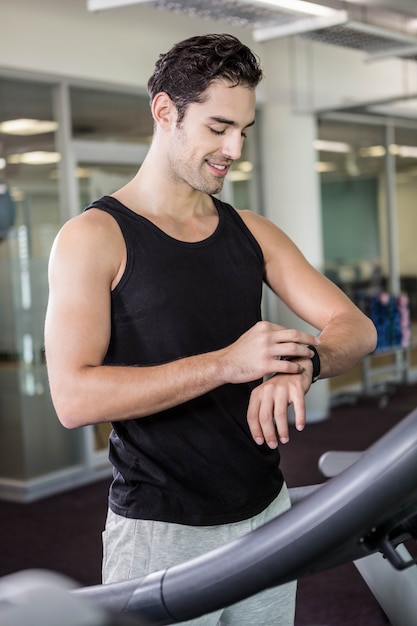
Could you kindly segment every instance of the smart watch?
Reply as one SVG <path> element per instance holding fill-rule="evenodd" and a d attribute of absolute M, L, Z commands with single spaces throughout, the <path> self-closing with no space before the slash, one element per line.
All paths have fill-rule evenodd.
<path fill-rule="evenodd" d="M 311 358 L 313 366 L 312 380 L 312 384 L 316 382 L 320 377 L 320 358 L 317 350 L 314 346 L 310 345 L 306 346 L 314 353 L 312 358 Z"/>

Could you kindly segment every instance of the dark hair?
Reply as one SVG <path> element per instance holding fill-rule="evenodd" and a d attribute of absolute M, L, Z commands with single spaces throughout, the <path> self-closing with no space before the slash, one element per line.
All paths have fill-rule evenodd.
<path fill-rule="evenodd" d="M 178 123 L 182 121 L 187 107 L 191 102 L 204 102 L 205 93 L 210 84 L 217 79 L 226 81 L 233 86 L 241 85 L 250 88 L 255 88 L 263 76 L 258 59 L 251 50 L 234 36 L 227 34 L 208 34 L 189 38 L 176 44 L 166 53 L 160 55 L 155 65 L 154 72 L 148 82 L 148 91 L 151 102 L 157 93 L 164 92 L 168 94 L 176 106 L 178 113 Z"/>

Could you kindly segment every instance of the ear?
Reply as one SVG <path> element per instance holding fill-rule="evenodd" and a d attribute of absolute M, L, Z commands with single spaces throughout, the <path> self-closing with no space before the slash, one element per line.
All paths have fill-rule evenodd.
<path fill-rule="evenodd" d="M 154 98 L 151 106 L 151 110 L 155 123 L 163 129 L 169 129 L 171 125 L 176 123 L 177 115 L 177 110 L 174 104 L 168 94 L 164 92 L 159 92 Z"/>

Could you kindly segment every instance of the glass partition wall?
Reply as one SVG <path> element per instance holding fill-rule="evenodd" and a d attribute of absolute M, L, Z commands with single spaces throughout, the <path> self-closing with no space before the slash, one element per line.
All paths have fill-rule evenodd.
<path fill-rule="evenodd" d="M 414 198 L 417 191 L 417 124 L 414 120 L 368 115 L 338 114 L 325 115 L 319 122 L 317 147 L 318 155 L 317 168 L 320 173 L 321 186 L 324 256 L 324 272 L 335 282 L 374 319 L 379 333 L 378 345 L 375 357 L 365 359 L 361 369 L 365 391 L 385 386 L 385 381 L 403 382 L 412 380 L 416 357 L 417 297 L 417 249 L 414 242 L 417 223 Z M 347 379 L 343 377 L 332 381 L 332 387 L 337 387 Z"/>
<path fill-rule="evenodd" d="M 63 222 L 82 211 L 89 202 L 122 186 L 135 174 L 148 149 L 152 133 L 152 122 L 147 94 L 138 90 L 117 88 L 111 85 L 91 85 L 39 77 L 33 79 L 0 73 L 0 426 L 0 497 L 20 501 L 31 500 L 108 475 L 107 444 L 110 427 L 105 425 L 68 431 L 60 425 L 50 398 L 43 346 L 43 329 L 48 295 L 47 266 L 52 242 Z M 260 205 L 256 184 L 257 153 L 254 139 L 248 137 L 242 157 L 234 166 L 222 196 L 242 209 Z"/>
<path fill-rule="evenodd" d="M 0 418 L 0 497 L 17 500 L 29 500 L 109 474 L 106 451 L 108 431 L 88 427 L 73 431 L 66 430 L 60 425 L 50 399 L 43 347 L 43 329 L 48 294 L 47 265 L 52 242 L 64 220 L 79 212 L 97 195 L 109 193 L 128 180 L 136 171 L 146 151 L 152 130 L 147 96 L 135 93 L 118 93 L 110 89 L 70 86 L 59 81 L 29 80 L 0 75 Z M 70 206 L 70 197 L 76 198 L 75 208 Z"/>
<path fill-rule="evenodd" d="M 320 174 L 324 253 L 324 272 L 351 296 L 357 288 L 379 278 L 381 274 L 384 248 L 381 233 L 382 209 L 380 198 L 380 190 L 383 185 L 384 167 L 384 134 L 382 126 L 347 123 L 329 120 L 321 120 L 318 129 L 318 138 L 316 145 L 318 156 L 316 167 Z"/>
<path fill-rule="evenodd" d="M 414 244 L 414 235 L 417 226 L 414 200 L 417 189 L 417 123 L 361 116 L 349 116 L 349 121 L 343 121 L 343 115 L 334 120 L 330 117 L 320 120 L 316 146 L 318 153 L 317 169 L 320 173 L 323 224 L 325 272 L 349 294 L 360 285 L 380 287 L 392 291 L 402 291 L 407 288 L 415 315 L 413 280 L 417 277 L 417 250 Z"/>
<path fill-rule="evenodd" d="M 65 468 L 78 466 L 82 461 L 81 436 L 79 432 L 65 432 L 56 420 L 50 399 L 43 352 L 43 328 L 47 294 L 47 261 L 52 241 L 60 224 L 58 177 L 58 166 L 60 155 L 56 152 L 55 137 L 57 125 L 53 109 L 53 86 L 49 84 L 0 78 L 0 365 L 0 495 L 14 499 L 30 499 L 32 494 L 43 493 L 42 477 L 60 474 Z"/>

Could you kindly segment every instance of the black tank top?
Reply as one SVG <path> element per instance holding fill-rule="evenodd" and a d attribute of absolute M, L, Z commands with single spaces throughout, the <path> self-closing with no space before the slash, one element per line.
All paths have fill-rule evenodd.
<path fill-rule="evenodd" d="M 222 348 L 230 344 L 261 319 L 261 304 L 264 264 L 261 248 L 238 214 L 231 206 L 213 198 L 220 219 L 213 235 L 199 242 L 182 242 L 168 235 L 150 221 L 132 211 L 113 198 L 106 196 L 88 206 L 106 211 L 117 221 L 126 242 L 127 260 L 125 271 L 111 298 L 111 337 L 104 364 L 139 366 L 156 365 Z M 209 525 L 239 521 L 261 512 L 280 491 L 283 480 L 279 465 L 279 451 L 256 445 L 250 434 L 246 418 L 246 412 L 251 391 L 260 381 L 249 384 L 225 385 L 193 400 L 151 416 L 112 423 L 109 456 L 114 468 L 109 503 L 113 512 L 129 518 L 155 520 L 194 525 Z"/>

